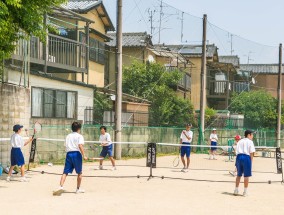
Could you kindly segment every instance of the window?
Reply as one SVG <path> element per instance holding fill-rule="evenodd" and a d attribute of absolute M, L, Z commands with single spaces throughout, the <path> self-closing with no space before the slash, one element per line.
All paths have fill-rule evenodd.
<path fill-rule="evenodd" d="M 90 37 L 89 40 L 89 48 L 90 46 L 89 54 L 89 58 L 90 60 L 104 65 L 105 63 L 105 43 L 99 41 L 95 39 Z M 85 43 L 86 43 L 86 38 L 84 33 L 82 32 L 80 32 L 80 37 L 79 35 L 80 41 L 80 42 Z"/>
<path fill-rule="evenodd" d="M 39 88 L 32 87 L 32 117 L 53 118 L 67 118 L 72 119 L 76 118 L 76 92 L 71 92 L 59 90 Z"/>

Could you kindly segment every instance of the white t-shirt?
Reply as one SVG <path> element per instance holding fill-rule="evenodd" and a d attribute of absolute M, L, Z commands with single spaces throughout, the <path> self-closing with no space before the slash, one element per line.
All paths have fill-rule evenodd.
<path fill-rule="evenodd" d="M 24 141 L 23 139 L 19 134 L 15 133 L 11 136 L 11 138 L 10 142 L 13 148 L 22 148 L 24 145 Z"/>
<path fill-rule="evenodd" d="M 243 154 L 250 155 L 250 153 L 254 153 L 255 151 L 254 142 L 247 138 L 243 138 L 245 139 L 241 139 L 237 144 L 236 148 L 236 152 L 237 156 L 239 154 Z"/>
<path fill-rule="evenodd" d="M 66 151 L 67 152 L 76 151 L 80 151 L 79 147 L 80 143 L 82 146 L 84 143 L 84 139 L 82 135 L 76 132 L 74 132 L 67 135 L 65 143 Z"/>
<path fill-rule="evenodd" d="M 218 137 L 217 134 L 211 133 L 210 136 L 210 141 L 217 142 L 218 141 Z M 213 141 L 213 139 L 214 139 L 214 140 Z"/>
<path fill-rule="evenodd" d="M 107 142 L 108 142 L 108 146 L 111 145 L 112 145 L 111 138 L 110 134 L 109 133 L 105 133 L 104 135 L 101 134 L 99 138 L 99 141 L 104 143 Z"/>
<path fill-rule="evenodd" d="M 189 131 L 183 130 L 183 132 L 181 133 L 180 140 L 181 138 L 182 142 L 191 143 L 192 142 L 193 134 L 193 133 L 190 129 Z M 185 136 L 187 135 L 190 139 L 190 140 Z"/>

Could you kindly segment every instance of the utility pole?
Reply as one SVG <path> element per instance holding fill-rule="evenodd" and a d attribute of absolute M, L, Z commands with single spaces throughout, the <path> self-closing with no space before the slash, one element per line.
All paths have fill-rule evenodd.
<path fill-rule="evenodd" d="M 231 54 L 232 56 L 234 51 L 233 48 L 233 34 L 229 35 L 231 36 Z"/>
<path fill-rule="evenodd" d="M 117 0 L 117 18 L 116 39 L 116 69 L 116 89 L 115 110 L 115 142 L 121 142 L 121 121 L 122 115 L 121 117 L 122 111 L 122 0 Z M 115 144 L 115 158 L 119 160 L 120 158 L 121 160 L 121 144 Z"/>
<path fill-rule="evenodd" d="M 160 44 L 161 34 L 161 25 L 162 21 L 163 9 L 163 0 L 161 0 L 160 8 L 160 12 L 159 25 L 159 35 L 158 44 Z"/>
<path fill-rule="evenodd" d="M 207 16 L 208 15 L 204 14 L 203 19 L 203 28 L 202 47 L 202 56 L 201 75 L 201 82 L 200 101 L 200 115 L 199 140 L 202 145 L 204 141 L 205 119 L 205 115 L 206 99 L 206 83 L 207 73 L 206 69 L 207 59 L 206 60 L 207 52 L 206 47 L 207 27 Z"/>
<path fill-rule="evenodd" d="M 182 12 L 181 25 L 181 44 L 183 41 L 183 31 L 184 17 L 184 12 Z"/>
<path fill-rule="evenodd" d="M 151 30 L 151 37 L 153 34 L 153 28 L 154 30 L 153 25 L 153 11 L 152 10 L 148 13 L 150 14 L 150 18 Z M 154 12 L 155 12 L 155 11 L 154 10 Z"/>
<path fill-rule="evenodd" d="M 282 81 L 282 44 L 280 44 L 279 47 L 279 65 L 278 82 L 278 110 L 277 127 L 277 147 L 280 147 L 281 141 L 280 142 L 281 136 L 281 99 Z"/>

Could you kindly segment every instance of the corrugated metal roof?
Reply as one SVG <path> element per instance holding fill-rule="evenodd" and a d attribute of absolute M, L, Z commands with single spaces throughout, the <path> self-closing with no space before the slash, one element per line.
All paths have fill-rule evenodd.
<path fill-rule="evenodd" d="M 165 46 L 174 51 L 176 51 L 185 56 L 194 57 L 200 57 L 202 54 L 202 45 L 167 45 Z M 207 45 L 207 57 L 213 57 L 214 55 L 217 51 L 217 47 L 213 44 L 211 45 Z"/>
<path fill-rule="evenodd" d="M 70 10 L 79 11 L 85 11 L 101 3 L 101 0 L 70 0 L 64 4 L 60 5 L 63 7 Z"/>
<path fill-rule="evenodd" d="M 150 38 L 150 35 L 147 34 L 147 32 L 136 32 L 134 33 L 123 33 L 122 42 L 122 46 L 125 47 L 139 47 L 143 46 L 152 45 L 152 42 Z M 116 45 L 116 34 L 114 33 L 109 33 L 107 34 L 112 40 L 106 44 L 110 46 L 113 47 L 117 46 Z"/>
<path fill-rule="evenodd" d="M 242 70 L 250 71 L 254 73 L 265 74 L 278 74 L 278 70 L 279 70 L 278 66 L 280 66 L 277 64 L 241 64 L 240 67 L 241 71 Z"/>
<path fill-rule="evenodd" d="M 219 56 L 219 62 L 224 63 L 230 63 L 234 65 L 235 67 L 239 67 L 240 65 L 240 60 L 238 56 Z"/>

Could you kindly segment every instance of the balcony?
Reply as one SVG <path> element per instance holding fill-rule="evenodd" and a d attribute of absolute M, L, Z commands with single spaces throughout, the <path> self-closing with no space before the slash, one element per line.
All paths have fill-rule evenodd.
<path fill-rule="evenodd" d="M 222 98 L 226 99 L 226 98 L 230 97 L 233 92 L 240 93 L 244 91 L 249 91 L 250 89 L 250 83 L 248 82 L 242 82 L 234 81 L 236 82 L 228 81 L 220 81 L 210 80 L 207 86 L 208 86 L 208 93 L 207 97 L 210 98 Z"/>
<path fill-rule="evenodd" d="M 86 44 L 52 34 L 48 34 L 47 40 L 46 44 L 42 43 L 37 37 L 31 37 L 29 42 L 23 39 L 19 40 L 16 45 L 16 49 L 12 57 L 13 60 L 23 61 L 26 55 L 30 58 L 31 68 L 42 71 L 52 73 L 62 73 L 66 72 L 71 73 L 86 73 L 88 69 L 87 66 L 86 53 L 88 50 Z"/>

